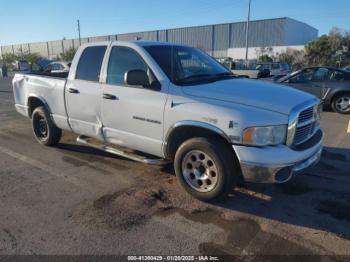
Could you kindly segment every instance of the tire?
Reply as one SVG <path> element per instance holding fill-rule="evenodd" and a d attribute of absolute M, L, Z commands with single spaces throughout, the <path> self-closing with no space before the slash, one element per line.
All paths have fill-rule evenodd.
<path fill-rule="evenodd" d="M 342 93 L 335 95 L 335 96 L 332 100 L 331 106 L 332 106 L 333 111 L 334 111 L 341 114 L 350 114 L 350 93 Z M 346 104 L 348 103 L 348 105 L 346 108 Z"/>
<path fill-rule="evenodd" d="M 32 126 L 35 138 L 40 144 L 48 146 L 55 146 L 59 142 L 62 135 L 62 132 L 53 122 L 48 111 L 47 111 L 45 107 L 41 106 L 35 109 L 32 114 Z"/>
<path fill-rule="evenodd" d="M 174 163 L 174 167 L 177 178 L 182 187 L 190 194 L 201 201 L 216 201 L 224 199 L 233 188 L 237 185 L 239 176 L 239 164 L 231 148 L 225 143 L 219 139 L 215 138 L 193 138 L 184 142 L 178 149 L 175 155 Z"/>

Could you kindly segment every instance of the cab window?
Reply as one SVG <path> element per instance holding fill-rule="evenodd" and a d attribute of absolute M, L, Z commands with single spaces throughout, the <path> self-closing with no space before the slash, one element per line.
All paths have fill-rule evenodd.
<path fill-rule="evenodd" d="M 341 72 L 336 70 L 332 70 L 330 73 L 330 80 L 337 81 L 339 81 L 350 80 L 350 74 L 346 74 L 345 72 Z"/>
<path fill-rule="evenodd" d="M 80 58 L 77 68 L 76 75 L 76 79 L 92 81 L 99 81 L 100 72 L 103 60 L 104 55 L 106 50 L 106 46 L 90 46 L 92 47 L 87 47 L 83 52 Z"/>
<path fill-rule="evenodd" d="M 315 81 L 321 81 L 328 80 L 329 76 L 329 70 L 325 68 L 321 68 L 317 69 L 313 75 L 312 80 Z"/>
<path fill-rule="evenodd" d="M 302 83 L 312 81 L 324 81 L 328 79 L 329 77 L 329 70 L 325 68 L 312 68 L 310 69 L 306 69 L 304 70 L 300 73 L 290 78 L 289 81 L 291 83 Z"/>
<path fill-rule="evenodd" d="M 290 78 L 289 81 L 291 83 L 301 83 L 311 81 L 314 73 L 314 69 L 306 69 L 304 70 L 298 74 Z"/>
<path fill-rule="evenodd" d="M 138 53 L 130 48 L 126 47 L 113 47 L 110 56 L 108 64 L 107 75 L 107 80 L 106 80 L 108 84 L 122 85 L 126 85 L 124 81 L 124 77 L 125 73 L 131 70 L 143 70 L 147 72 L 148 67 Z"/>

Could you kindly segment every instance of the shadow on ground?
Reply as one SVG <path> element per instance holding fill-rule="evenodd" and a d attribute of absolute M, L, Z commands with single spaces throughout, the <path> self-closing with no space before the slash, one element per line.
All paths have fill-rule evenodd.
<path fill-rule="evenodd" d="M 144 165 L 86 146 L 74 144 L 74 136 L 65 136 L 64 143 L 58 144 L 58 150 L 65 151 L 63 160 L 77 166 L 89 165 L 95 162 L 94 168 L 98 167 L 102 171 L 107 166 L 114 168 L 109 170 L 127 169 L 135 171 L 129 173 L 132 177 L 137 178 L 135 184 L 121 191 L 110 192 L 97 198 L 89 205 L 75 211 L 73 217 L 78 223 L 89 227 L 101 227 L 107 230 L 129 230 L 143 225 L 154 216 L 167 221 L 181 217 L 193 222 L 205 225 L 212 224 L 222 228 L 227 235 L 223 243 L 208 238 L 203 242 L 199 242 L 198 249 L 201 254 L 240 254 L 245 250 L 251 250 L 260 254 L 299 254 L 308 255 L 322 252 L 329 254 L 318 242 L 312 243 L 314 250 L 296 241 L 276 234 L 286 224 L 285 230 L 295 230 L 290 226 L 297 226 L 332 233 L 341 238 L 350 240 L 350 163 L 350 149 L 325 147 L 320 163 L 315 167 L 296 177 L 289 182 L 281 185 L 244 183 L 234 189 L 226 201 L 219 203 L 209 204 L 201 202 L 189 196 L 175 183 L 173 165 L 158 167 Z M 264 227 L 262 219 L 269 219 L 280 228 L 275 232 Z M 259 247 L 258 241 L 264 243 L 263 247 Z M 311 231 L 304 231 L 311 235 L 315 233 Z"/>
<path fill-rule="evenodd" d="M 245 183 L 236 188 L 225 202 L 214 205 L 222 208 L 228 212 L 233 211 L 238 211 L 243 213 L 273 220 L 280 222 L 334 233 L 343 238 L 350 239 L 350 149 L 345 149 L 325 147 L 324 149 L 320 163 L 315 167 L 302 174 L 295 177 L 289 182 L 285 184 L 261 184 Z M 79 155 L 83 154 L 90 159 L 95 158 L 94 161 L 98 161 L 103 160 L 101 164 L 110 162 L 114 159 L 126 159 L 90 147 L 72 144 L 59 144 L 58 149 L 73 152 Z M 160 172 L 160 175 L 174 175 L 174 171 L 172 165 L 167 165 L 161 168 L 146 166 L 146 171 L 141 175 L 148 176 L 154 176 L 150 173 L 155 173 Z"/>
<path fill-rule="evenodd" d="M 331 232 L 339 236 L 350 240 L 350 149 L 345 149 L 325 147 L 323 152 L 321 161 L 317 166 L 307 171 L 303 174 L 296 176 L 288 183 L 271 185 L 267 184 L 246 184 L 242 187 L 235 189 L 226 202 L 219 205 L 228 210 L 233 210 L 289 224 Z"/>

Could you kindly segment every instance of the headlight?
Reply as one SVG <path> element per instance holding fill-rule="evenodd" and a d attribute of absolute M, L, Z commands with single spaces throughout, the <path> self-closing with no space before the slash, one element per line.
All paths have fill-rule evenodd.
<path fill-rule="evenodd" d="M 261 146 L 274 145 L 282 144 L 286 142 L 287 125 L 277 125 L 279 126 L 274 126 L 254 127 L 246 128 L 243 132 L 243 143 L 249 145 Z"/>

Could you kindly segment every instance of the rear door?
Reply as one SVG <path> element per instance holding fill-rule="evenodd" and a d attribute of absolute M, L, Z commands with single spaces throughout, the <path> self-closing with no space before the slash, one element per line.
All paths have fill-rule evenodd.
<path fill-rule="evenodd" d="M 76 68 L 72 68 L 72 72 L 73 76 L 70 75 L 66 85 L 65 94 L 67 111 L 69 119 L 69 123 L 73 131 L 76 133 L 98 138 L 103 140 L 102 129 L 102 123 L 100 114 L 101 110 L 102 92 L 102 86 L 99 81 L 100 77 L 100 73 L 104 57 L 108 45 L 95 45 L 93 46 L 89 46 L 82 50 L 79 61 L 74 61 L 73 64 L 77 65 Z"/>

